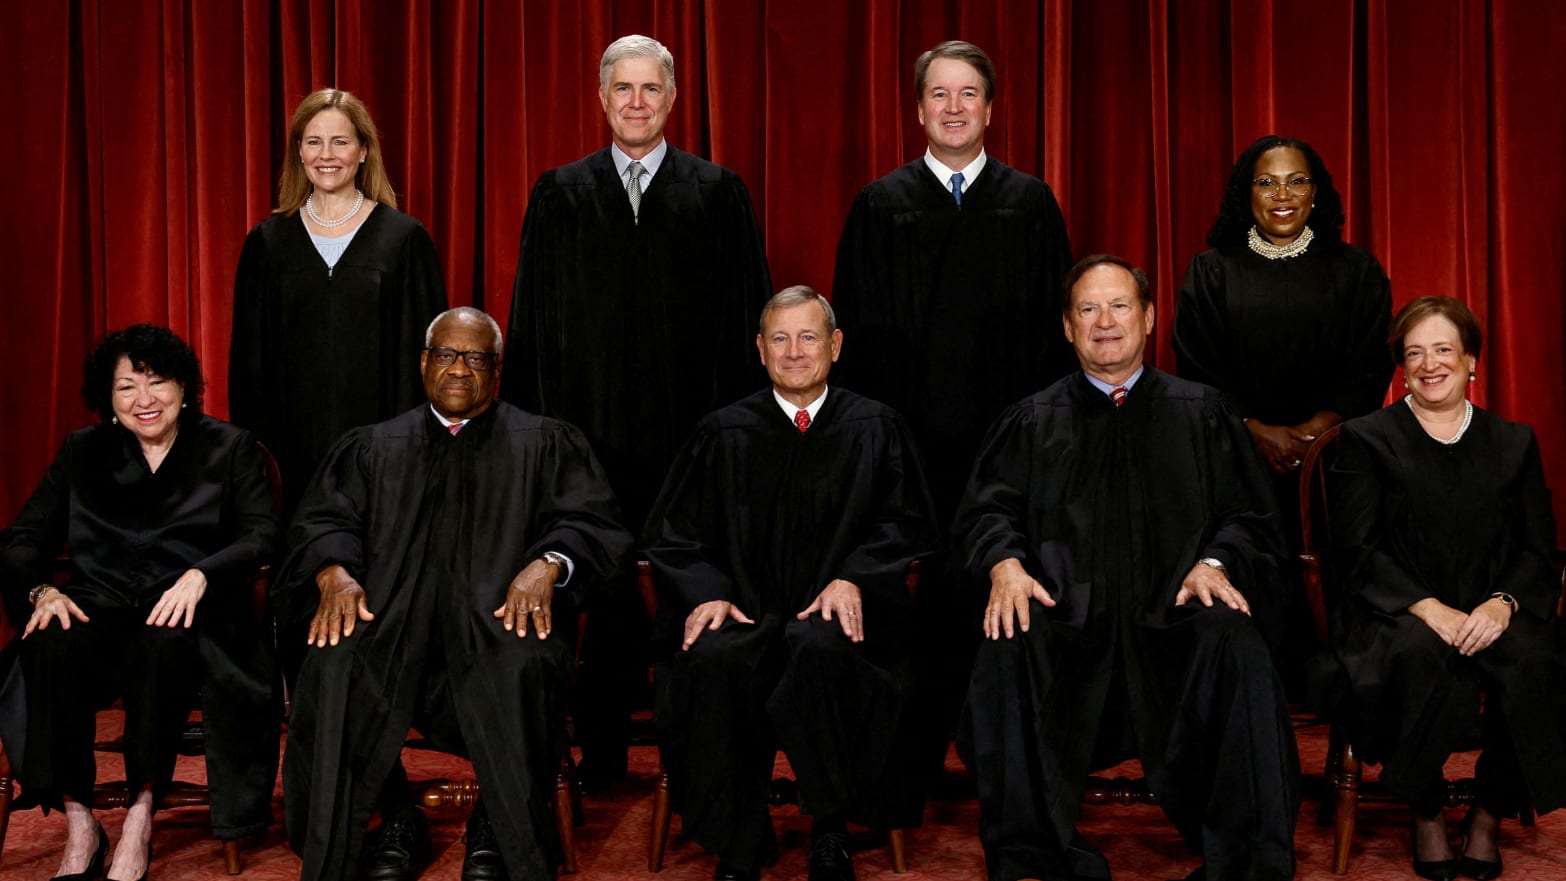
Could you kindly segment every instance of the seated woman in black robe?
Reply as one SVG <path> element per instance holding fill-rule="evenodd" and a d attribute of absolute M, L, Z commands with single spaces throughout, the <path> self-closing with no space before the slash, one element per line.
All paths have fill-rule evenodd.
<path fill-rule="evenodd" d="M 0 695 L 0 733 L 17 767 L 25 801 L 64 811 L 68 831 L 58 876 L 89 881 L 103 873 L 109 840 L 90 808 L 95 779 L 94 714 L 116 691 L 124 696 L 125 766 L 131 801 L 107 877 L 121 881 L 146 877 L 154 809 L 172 780 L 177 746 L 191 710 L 202 688 L 215 835 L 233 840 L 269 826 L 278 734 L 271 698 L 271 656 L 250 619 L 247 579 L 272 558 L 278 531 L 262 454 L 251 434 L 200 413 L 203 380 L 195 353 L 173 331 L 149 325 L 137 325 L 108 335 L 88 357 L 82 395 L 104 422 L 71 433 L 14 524 L 0 535 L 0 589 L 11 621 L 26 622 L 18 647 L 23 692 Z M 61 550 L 69 546 L 68 578 L 57 588 L 50 578 Z"/>
<path fill-rule="evenodd" d="M 1393 321 L 1389 346 L 1404 368 L 1408 396 L 1384 409 L 1346 424 L 1329 488 L 1345 597 L 1334 613 L 1334 649 L 1350 682 L 1349 731 L 1360 757 L 1383 765 L 1381 780 L 1412 804 L 1414 869 L 1423 878 L 1488 878 L 1501 873 L 1497 823 L 1530 803 L 1542 813 L 1566 804 L 1566 703 L 1559 698 L 1559 683 L 1566 680 L 1566 656 L 1554 639 L 1558 583 L 1551 561 L 1555 530 L 1537 442 L 1531 429 L 1481 411 L 1465 398 L 1481 347 L 1481 330 L 1471 310 L 1453 298 L 1423 297 L 1407 305 Z M 1442 765 L 1481 712 L 1482 753 L 1475 768 L 1477 796 L 1463 823 L 1461 858 L 1453 856 L 1442 810 L 1446 800 Z"/>

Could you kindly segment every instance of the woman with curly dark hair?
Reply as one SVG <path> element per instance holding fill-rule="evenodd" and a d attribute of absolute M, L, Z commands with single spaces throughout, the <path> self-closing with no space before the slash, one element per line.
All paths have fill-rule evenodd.
<path fill-rule="evenodd" d="M 26 623 L 16 649 L 25 695 L 0 694 L 0 734 L 14 758 L 25 801 L 64 812 L 68 834 L 57 877 L 90 881 L 104 871 L 109 837 L 92 814 L 94 714 L 114 693 L 124 697 L 125 766 L 131 799 L 107 878 L 123 881 L 146 877 L 154 810 L 171 782 L 179 739 L 200 692 L 207 736 L 214 833 L 234 840 L 267 827 L 277 759 L 277 731 L 272 700 L 271 654 L 250 619 L 249 577 L 273 557 L 279 532 L 262 454 L 252 434 L 200 413 L 204 382 L 195 353 L 172 330 L 140 324 L 109 334 L 87 358 L 82 394 L 103 423 L 71 433 L 14 524 L 0 535 L 0 595 L 12 620 Z M 69 567 L 61 584 L 52 577 L 61 552 L 69 548 Z"/>
<path fill-rule="evenodd" d="M 1293 475 L 1311 441 L 1331 425 L 1379 408 L 1394 368 L 1384 346 L 1391 309 L 1389 280 L 1374 255 L 1341 241 L 1343 203 L 1322 160 L 1306 142 L 1270 134 L 1250 145 L 1236 161 L 1207 241 L 1212 248 L 1192 258 L 1178 299 L 1173 335 L 1180 376 L 1220 388 L 1246 423 L 1261 455 L 1277 475 L 1285 509 L 1294 500 Z"/>

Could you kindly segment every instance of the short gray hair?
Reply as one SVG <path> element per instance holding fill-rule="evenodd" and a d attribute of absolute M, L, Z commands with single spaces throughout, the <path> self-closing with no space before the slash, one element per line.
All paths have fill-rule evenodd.
<path fill-rule="evenodd" d="M 772 296 L 762 308 L 758 326 L 758 333 L 765 333 L 765 324 L 768 314 L 775 309 L 789 308 L 813 302 L 819 304 L 823 311 L 827 322 L 827 334 L 837 331 L 835 313 L 827 299 L 811 287 L 804 285 L 796 285 L 784 289 Z"/>
<path fill-rule="evenodd" d="M 448 310 L 436 316 L 427 327 L 424 346 L 428 347 L 432 344 L 435 327 L 448 317 L 475 320 L 480 321 L 488 325 L 494 336 L 494 350 L 497 354 L 503 352 L 504 344 L 503 333 L 497 321 L 491 316 L 482 310 L 468 306 L 460 306 Z"/>
<path fill-rule="evenodd" d="M 666 87 L 671 90 L 676 88 L 673 55 L 662 43 L 653 38 L 637 34 L 633 34 L 618 38 L 607 47 L 600 61 L 599 71 L 601 88 L 607 90 L 611 71 L 615 62 L 635 58 L 653 58 L 659 63 L 662 69 Z"/>

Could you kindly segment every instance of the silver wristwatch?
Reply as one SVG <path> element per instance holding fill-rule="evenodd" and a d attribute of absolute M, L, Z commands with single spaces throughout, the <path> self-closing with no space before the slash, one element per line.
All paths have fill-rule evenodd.
<path fill-rule="evenodd" d="M 1215 558 L 1211 557 L 1206 557 L 1198 560 L 1197 562 L 1217 570 L 1221 573 L 1226 573 L 1226 568 L 1222 562 Z"/>

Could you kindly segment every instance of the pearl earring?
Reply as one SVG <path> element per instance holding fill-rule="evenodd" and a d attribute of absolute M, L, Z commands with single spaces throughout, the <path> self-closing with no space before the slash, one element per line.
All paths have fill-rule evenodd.
<path fill-rule="evenodd" d="M 1475 382 L 1476 378 L 1475 374 L 1471 370 L 1468 380 L 1471 383 Z"/>

